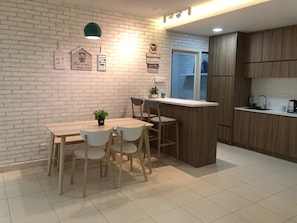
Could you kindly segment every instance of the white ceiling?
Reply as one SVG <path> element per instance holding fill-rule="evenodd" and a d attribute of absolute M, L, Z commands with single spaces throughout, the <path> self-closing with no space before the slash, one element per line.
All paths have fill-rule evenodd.
<path fill-rule="evenodd" d="M 297 0 L 272 0 L 267 2 L 246 8 L 197 21 L 170 29 L 174 31 L 209 36 L 215 35 L 211 30 L 215 27 L 219 26 L 224 29 L 223 33 L 227 33 L 236 31 L 249 32 L 297 24 Z M 96 8 L 138 16 L 152 18 L 162 17 L 163 16 L 186 8 L 195 5 L 201 4 L 210 0 L 110 0 L 106 1 L 100 0 L 88 0 L 59 0 L 64 3 L 76 5 L 80 7 L 91 7 Z"/>

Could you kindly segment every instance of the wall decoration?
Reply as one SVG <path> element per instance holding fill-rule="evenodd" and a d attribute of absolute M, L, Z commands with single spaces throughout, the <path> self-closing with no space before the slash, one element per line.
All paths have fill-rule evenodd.
<path fill-rule="evenodd" d="M 84 49 L 82 47 L 78 47 L 72 51 L 71 54 L 71 69 L 76 70 L 81 70 L 88 71 L 92 70 L 92 55 Z"/>
<path fill-rule="evenodd" d="M 102 54 L 98 54 L 97 61 L 97 67 L 98 71 L 106 71 L 106 55 Z"/>
<path fill-rule="evenodd" d="M 161 58 L 160 54 L 157 53 L 157 47 L 158 47 L 156 43 L 154 42 L 153 41 L 150 45 L 149 49 L 149 53 L 146 54 L 147 70 L 148 73 L 158 73 L 159 68 L 160 56 Z"/>
<path fill-rule="evenodd" d="M 65 54 L 61 46 L 59 41 L 58 40 L 57 49 L 55 51 L 55 56 L 54 60 L 55 65 L 55 69 L 64 70 L 65 68 Z"/>

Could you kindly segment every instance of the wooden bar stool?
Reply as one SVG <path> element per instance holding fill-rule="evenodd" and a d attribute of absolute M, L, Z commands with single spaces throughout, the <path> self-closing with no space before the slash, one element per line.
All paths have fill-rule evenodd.
<path fill-rule="evenodd" d="M 161 113 L 161 109 L 162 103 L 157 101 L 152 101 L 148 100 L 147 102 L 147 106 L 148 114 L 149 114 L 148 121 L 155 125 L 148 130 L 154 134 L 150 137 L 150 141 L 157 141 L 158 157 L 158 158 L 160 162 L 161 154 L 161 148 L 167 147 L 173 145 L 175 145 L 176 149 L 176 159 L 179 160 L 179 139 L 178 126 L 178 122 L 179 121 L 174 118 L 167 117 L 162 115 Z M 168 132 L 169 128 L 175 128 L 175 139 L 170 138 L 167 136 L 169 136 Z M 151 117 L 151 115 L 152 114 L 155 116 Z"/>

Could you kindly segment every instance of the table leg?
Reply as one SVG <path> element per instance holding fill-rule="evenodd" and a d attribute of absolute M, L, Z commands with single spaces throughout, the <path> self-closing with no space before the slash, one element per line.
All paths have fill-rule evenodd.
<path fill-rule="evenodd" d="M 146 152 L 148 160 L 149 169 L 149 173 L 152 173 L 151 160 L 150 148 L 149 137 L 148 128 L 145 128 L 144 131 L 144 140 Z"/>
<path fill-rule="evenodd" d="M 59 163 L 60 161 L 59 170 L 59 194 L 62 195 L 63 193 L 63 182 L 64 166 L 64 157 L 65 141 L 65 136 L 61 136 L 60 154 L 60 155 L 59 159 L 60 157 Z"/>
<path fill-rule="evenodd" d="M 48 155 L 48 164 L 47 173 L 49 177 L 51 172 L 52 159 L 54 148 L 53 149 L 54 143 L 54 137 L 55 137 L 53 133 L 51 133 L 50 136 L 49 146 Z"/>

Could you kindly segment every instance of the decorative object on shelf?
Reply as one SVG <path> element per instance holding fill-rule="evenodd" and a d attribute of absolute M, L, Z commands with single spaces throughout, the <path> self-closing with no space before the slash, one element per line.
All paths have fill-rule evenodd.
<path fill-rule="evenodd" d="M 146 54 L 147 68 L 147 72 L 150 73 L 158 73 L 159 68 L 160 56 L 161 58 L 160 54 L 157 53 L 157 48 L 158 46 L 156 42 L 154 40 L 150 45 L 149 49 L 149 53 Z"/>
<path fill-rule="evenodd" d="M 71 69 L 75 70 L 79 70 L 90 71 L 92 70 L 92 55 L 84 49 L 83 48 L 79 46 L 71 52 Z"/>
<path fill-rule="evenodd" d="M 87 24 L 84 29 L 84 34 L 87 39 L 91 39 L 93 40 L 100 39 L 102 31 L 101 30 L 100 26 L 97 24 L 93 22 L 91 22 Z M 93 0 L 92 1 L 92 10 L 94 9 L 93 4 Z M 93 17 L 93 10 L 92 12 L 92 19 Z"/>
<path fill-rule="evenodd" d="M 104 121 L 106 117 L 107 115 L 108 117 L 108 112 L 107 112 L 103 110 L 97 110 L 93 112 L 94 116 L 95 116 L 95 120 L 98 120 L 98 125 L 104 125 Z"/>
<path fill-rule="evenodd" d="M 65 53 L 62 48 L 59 40 L 57 44 L 57 49 L 55 51 L 55 69 L 64 70 L 65 68 Z"/>
<path fill-rule="evenodd" d="M 153 98 L 158 98 L 158 93 L 159 89 L 155 86 L 151 88 L 150 91 L 150 95 L 151 93 L 150 97 Z"/>

